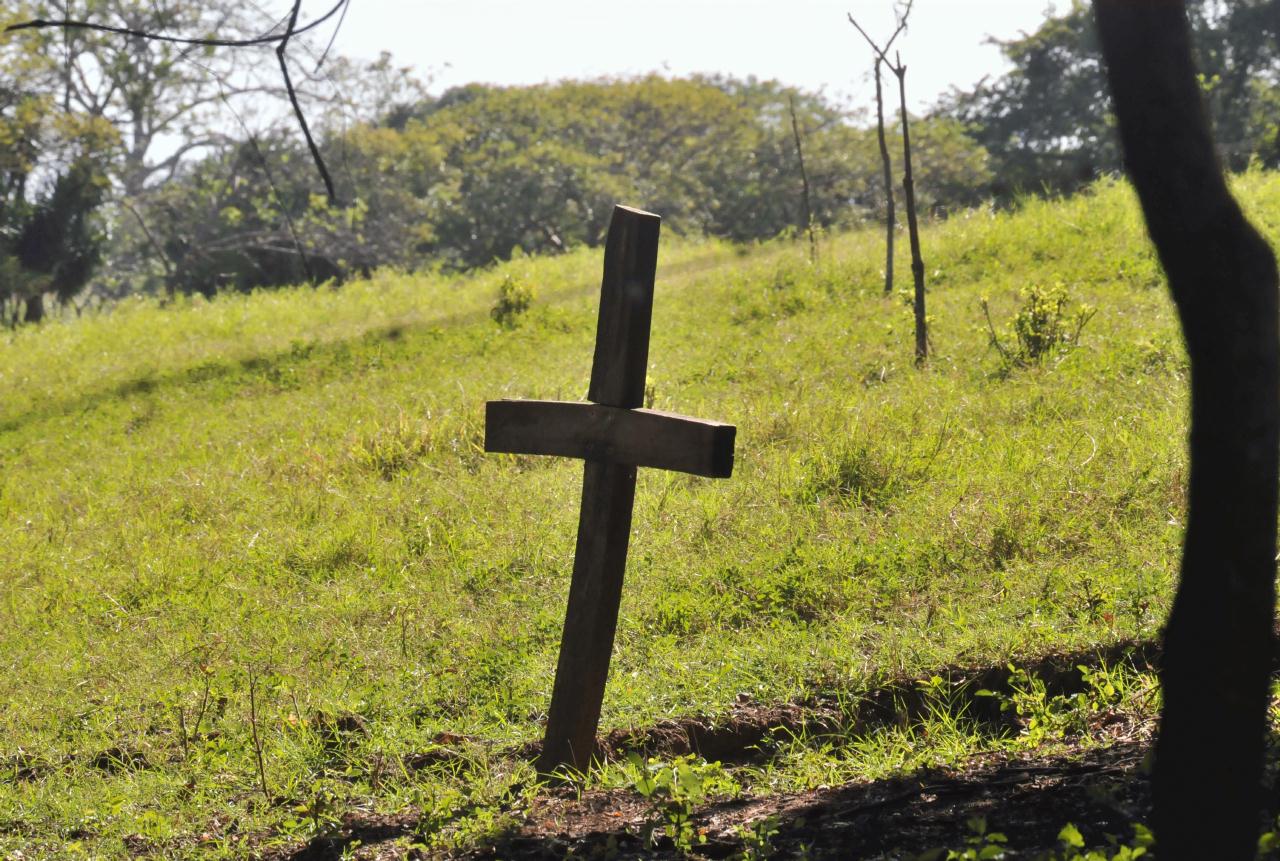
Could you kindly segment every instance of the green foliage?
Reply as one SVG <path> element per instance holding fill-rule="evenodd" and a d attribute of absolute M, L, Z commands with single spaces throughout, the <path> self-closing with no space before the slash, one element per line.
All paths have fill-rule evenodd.
<path fill-rule="evenodd" d="M 1277 821 L 1259 836 L 1257 856 L 1260 861 L 1274 859 L 1280 856 L 1280 820 Z"/>
<path fill-rule="evenodd" d="M 667 838 L 679 853 L 688 854 L 707 840 L 705 830 L 695 829 L 692 819 L 696 806 L 710 796 L 736 794 L 740 788 L 718 763 L 701 762 L 690 756 L 677 757 L 668 763 L 655 759 L 644 760 L 633 754 L 628 761 L 633 774 L 632 788 L 650 804 L 652 814 L 645 840 L 646 847 L 655 847 L 660 836 Z"/>
<path fill-rule="evenodd" d="M 285 833 L 307 840 L 329 836 L 340 826 L 342 807 L 340 798 L 325 781 L 316 780 L 305 790 L 303 800 L 294 805 L 290 809 L 291 817 L 284 820 L 281 826 Z"/>
<path fill-rule="evenodd" d="M 55 111 L 48 87 L 53 80 L 53 65 L 32 43 L 0 43 L 0 324 L 14 325 L 22 319 L 36 323 L 44 317 L 46 295 L 66 303 L 82 289 L 98 265 L 105 237 L 97 217 L 107 187 L 106 166 L 117 150 L 118 139 L 110 125 L 88 113 Z M 21 6 L 12 13 L 15 18 L 31 10 Z M 10 12 L 0 16 L 0 28 L 10 19 Z"/>
<path fill-rule="evenodd" d="M 875 509 L 885 507 L 906 479 L 902 466 L 890 460 L 867 440 L 841 441 L 832 451 L 820 451 L 806 466 L 807 478 L 800 491 L 799 498 L 809 503 L 817 503 L 830 498 Z"/>
<path fill-rule="evenodd" d="M 432 453 L 438 443 L 430 427 L 425 422 L 415 421 L 401 413 L 392 424 L 377 427 L 370 433 L 363 434 L 352 443 L 350 453 L 352 460 L 360 466 L 374 471 L 388 480 L 411 468 L 423 458 Z"/>
<path fill-rule="evenodd" d="M 1069 822 L 1059 831 L 1058 840 L 1060 845 L 1058 849 L 1026 856 L 1036 861 L 1132 861 L 1149 856 L 1148 851 L 1155 842 L 1150 830 L 1139 823 L 1133 823 L 1134 836 L 1127 844 L 1108 834 L 1106 848 L 1088 849 L 1081 831 Z M 1012 851 L 1004 834 L 989 831 L 985 818 L 976 817 L 968 820 L 966 824 L 970 832 L 962 849 L 936 848 L 916 856 L 914 861 L 977 861 L 1012 857 Z"/>
<path fill-rule="evenodd" d="M 133 302 L 0 338 L 0 654 L 0 821 L 0 852 L 51 858 L 137 856 L 136 835 L 149 831 L 154 856 L 245 858 L 296 819 L 290 852 L 330 817 L 371 808 L 421 826 L 414 839 L 439 851 L 470 850 L 524 815 L 537 778 L 514 752 L 537 740 L 554 672 L 580 500 L 580 463 L 482 454 L 482 402 L 493 397 L 577 399 L 587 386 L 597 308 L 601 252 L 584 248 L 465 274 L 378 272 L 341 286 Z M 602 729 L 654 726 L 676 714 L 729 720 L 741 693 L 764 705 L 834 696 L 850 708 L 888 681 L 931 677 L 940 667 L 992 663 L 1156 635 L 1175 582 L 1184 520 L 1186 368 L 1175 319 L 1128 188 L 1111 182 L 1065 202 L 1030 201 L 1018 212 L 971 211 L 929 226 L 939 358 L 925 373 L 910 369 L 910 328 L 880 294 L 880 231 L 832 232 L 817 268 L 788 240 L 744 246 L 665 235 L 650 357 L 657 407 L 736 423 L 740 458 L 729 482 L 643 470 Z M 1021 715 L 1008 739 L 962 715 L 964 698 L 941 685 L 921 721 L 865 733 L 763 738 L 758 758 L 731 775 L 756 795 L 958 764 L 975 751 L 1026 750 Z M 1078 299 L 1108 309 L 1090 322 L 1088 345 L 1050 373 L 991 377 L 985 332 L 944 322 L 973 316 L 980 291 L 1011 297 L 1021 285 L 1065 281 Z M 826 457 L 864 445 L 869 461 L 905 477 L 873 506 L 824 488 L 819 502 L 801 493 Z M 1044 717 L 1046 745 L 1083 727 L 1100 742 L 1110 695 L 1100 679 L 1099 692 L 1044 706 L 1079 717 Z M 488 314 L 507 274 L 540 286 L 536 324 L 502 332 Z M 1257 171 L 1233 180 L 1249 213 L 1280 224 L 1280 176 Z M 273 806 L 259 793 L 245 669 L 261 668 L 255 719 Z M 1152 686 L 1110 673 L 1127 709 L 1150 715 Z M 803 307 L 754 316 L 744 311 L 788 290 L 803 293 Z M 366 729 L 332 733 L 320 715 L 358 715 Z M 832 487 L 877 487 L 849 470 Z M 163 835 L 148 810 L 165 814 L 170 836 Z"/>
<path fill-rule="evenodd" d="M 855 223 L 884 209 L 874 133 L 856 126 L 852 115 L 819 95 L 795 91 L 774 82 L 720 78 L 668 79 L 652 76 L 507 88 L 472 85 L 390 108 L 386 117 L 327 132 L 320 146 L 337 177 L 340 205 L 316 197 L 314 169 L 306 152 L 292 137 L 269 135 L 219 147 L 148 198 L 139 211 L 165 256 L 165 272 L 154 272 L 148 288 L 203 294 L 333 278 L 340 281 L 379 266 L 411 267 L 431 262 L 454 268 L 480 267 L 519 253 L 560 253 L 602 241 L 614 203 L 626 202 L 659 212 L 670 232 L 756 241 L 795 231 L 801 224 L 798 172 L 786 106 L 793 98 L 804 133 L 815 226 L 823 230 Z M 950 119 L 919 119 L 914 127 L 916 182 L 922 209 L 940 213 L 980 202 L 990 177 L 986 154 Z"/>
<path fill-rule="evenodd" d="M 962 849 L 950 849 L 940 848 L 927 851 L 915 857 L 915 861 L 996 861 L 1006 858 L 1009 854 L 1006 848 L 1007 838 L 1003 833 L 990 831 L 986 819 L 982 817 L 972 817 L 966 821 L 966 826 L 970 833 Z"/>
<path fill-rule="evenodd" d="M 1018 367 L 1040 364 L 1048 357 L 1062 350 L 1078 346 L 1081 332 L 1098 311 L 1091 306 L 1082 303 L 1068 313 L 1071 300 L 1064 285 L 1059 283 L 1047 289 L 1036 284 L 1020 291 L 1021 305 L 1012 319 L 1011 327 L 1016 343 L 1015 347 L 1006 349 L 992 321 L 988 299 L 984 296 L 979 300 L 987 323 L 990 342 L 1008 365 Z"/>
<path fill-rule="evenodd" d="M 779 832 L 780 819 L 776 816 L 770 815 L 738 826 L 736 833 L 743 845 L 741 861 L 763 861 L 774 856 L 776 849 L 773 841 Z"/>
<path fill-rule="evenodd" d="M 1114 836 L 1107 835 L 1107 847 L 1088 849 L 1081 831 L 1069 822 L 1061 830 L 1058 836 L 1060 846 L 1058 850 L 1040 854 L 1035 857 L 1035 861 L 1135 861 L 1140 858 L 1151 857 L 1149 851 L 1156 843 L 1150 830 L 1140 823 L 1133 823 L 1133 838 L 1127 842 L 1123 842 Z"/>
<path fill-rule="evenodd" d="M 508 272 L 498 286 L 498 298 L 490 312 L 491 318 L 504 329 L 513 329 L 518 326 L 523 316 L 527 313 L 536 297 L 536 290 L 532 285 Z"/>
<path fill-rule="evenodd" d="M 164 257 L 165 271 L 155 279 L 152 289 L 211 296 L 220 291 L 241 291 L 307 282 L 341 281 L 379 266 L 408 266 L 424 238 L 425 209 L 408 189 L 376 174 L 389 168 L 353 158 L 342 175 L 342 202 L 334 206 L 315 190 L 315 167 L 305 149 L 286 136 L 265 135 L 252 142 L 231 146 L 203 160 L 138 204 L 143 220 L 150 224 L 148 242 L 154 242 Z M 374 133 L 360 138 L 375 160 L 382 159 L 385 142 Z"/>
<path fill-rule="evenodd" d="M 1025 192 L 1076 190 L 1104 174 L 1121 170 L 1108 89 L 1090 7 L 1081 0 L 1074 0 L 1062 15 L 1049 15 L 1038 29 L 998 44 L 1013 70 L 968 92 L 956 92 L 945 99 L 939 111 L 964 123 L 975 141 L 991 155 L 995 178 L 994 191 L 1001 199 L 1010 200 Z M 1208 0 L 1190 0 L 1188 7 L 1194 46 L 1217 139 L 1227 165 L 1234 170 L 1243 170 L 1253 157 L 1271 168 L 1280 164 L 1280 141 L 1274 135 L 1274 113 L 1265 108 L 1280 97 L 1280 19 L 1275 0 L 1247 0 L 1226 4 Z"/>
<path fill-rule="evenodd" d="M 1071 737 L 1088 737 L 1089 730 L 1098 717 L 1106 715 L 1131 699 L 1151 681 L 1147 678 L 1140 684 L 1121 669 L 1103 665 L 1094 668 L 1077 666 L 1086 689 L 1070 695 L 1056 694 L 1049 697 L 1044 680 L 1019 668 L 1009 665 L 1008 695 L 981 689 L 977 696 L 998 698 L 1002 710 L 1016 717 L 1019 733 L 1011 742 L 1017 747 L 1033 749 Z"/>

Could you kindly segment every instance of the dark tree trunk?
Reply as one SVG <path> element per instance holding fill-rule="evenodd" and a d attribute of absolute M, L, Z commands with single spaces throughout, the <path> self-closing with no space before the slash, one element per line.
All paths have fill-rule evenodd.
<path fill-rule="evenodd" d="M 1165 632 L 1163 669 L 1164 710 L 1156 746 L 1153 823 L 1160 859 L 1253 859 L 1258 831 L 1275 597 L 1278 454 L 1280 443 L 1280 305 L 1275 257 L 1232 199 L 1217 160 L 1193 64 L 1185 8 L 1181 0 L 1093 0 L 1113 94 L 1125 160 L 1180 316 L 1191 364 L 1191 413 L 1188 515 L 1179 586 Z"/>
<path fill-rule="evenodd" d="M 918 367 L 924 363 L 928 356 L 928 341 L 925 296 L 925 268 L 921 252 L 915 202 L 908 114 L 905 93 L 905 81 L 906 67 L 899 62 L 893 69 L 898 79 L 899 87 L 904 155 L 904 178 L 903 183 L 911 256 L 911 267 L 914 283 L 915 361 Z"/>
<path fill-rule="evenodd" d="M 874 68 L 876 92 L 878 141 L 883 167 L 886 214 L 886 253 L 884 293 L 888 294 L 892 292 L 893 286 L 894 251 L 894 236 L 896 225 L 896 217 L 891 168 L 891 159 L 886 138 L 882 84 L 882 60 L 877 58 Z"/>
<path fill-rule="evenodd" d="M 42 293 L 36 293 L 27 297 L 25 301 L 25 309 L 23 319 L 24 323 L 29 324 L 41 323 L 45 316 L 44 297 Z"/>

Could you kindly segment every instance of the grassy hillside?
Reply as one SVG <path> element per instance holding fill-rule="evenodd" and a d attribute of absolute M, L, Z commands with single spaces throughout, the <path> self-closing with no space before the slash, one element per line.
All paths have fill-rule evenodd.
<path fill-rule="evenodd" d="M 169 306 L 135 303 L 103 316 L 19 331 L 0 344 L 0 852 L 21 848 L 26 857 L 129 854 L 150 847 L 186 856 L 241 855 L 267 838 L 310 835 L 351 805 L 420 812 L 422 839 L 465 844 L 528 787 L 529 770 L 499 752 L 535 739 L 550 691 L 577 521 L 580 463 L 482 454 L 483 401 L 500 397 L 581 398 L 589 376 L 600 270 L 598 251 L 515 262 L 469 277 L 383 275 L 336 290 L 301 289 Z M 1110 184 L 1063 203 L 1028 202 L 1017 214 L 966 213 L 925 233 L 935 357 L 924 371 L 912 369 L 910 309 L 880 294 L 880 238 L 872 231 L 828 238 L 816 268 L 789 242 L 745 248 L 667 239 L 660 258 L 650 368 L 653 406 L 737 424 L 738 469 L 728 482 L 642 471 L 625 596 L 601 729 L 648 725 L 672 715 L 725 713 L 742 694 L 771 703 L 831 690 L 849 698 L 885 680 L 1153 634 L 1170 597 L 1183 521 L 1185 363 L 1172 311 L 1127 188 Z M 1062 285 L 1073 301 L 1097 307 L 1076 348 L 1054 353 L 1040 366 L 1010 369 L 989 346 L 980 297 L 1003 328 L 1019 309 L 1021 288 Z M 1280 239 L 1280 176 L 1256 173 L 1237 182 L 1249 209 L 1273 239 Z M 506 276 L 536 286 L 539 298 L 514 330 L 496 326 L 488 312 Z M 811 761 L 782 757 L 756 791 L 816 781 Z M 896 767 L 854 747 L 827 757 L 833 773 L 847 776 Z M 442 769 L 409 769 L 405 757 L 455 742 L 468 752 Z"/>

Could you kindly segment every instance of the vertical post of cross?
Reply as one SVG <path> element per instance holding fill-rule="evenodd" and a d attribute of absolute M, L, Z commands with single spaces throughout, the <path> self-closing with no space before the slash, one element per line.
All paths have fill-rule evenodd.
<path fill-rule="evenodd" d="M 631 525 L 637 467 L 632 464 L 587 460 L 584 472 L 582 504 L 566 618 L 543 748 L 537 770 L 547 775 L 566 765 L 585 772 L 595 752 L 595 740 L 615 635 Z M 594 403 L 627 409 L 642 407 L 646 381 L 649 339 L 660 227 L 660 216 L 620 206 L 614 210 L 606 244 L 598 328 L 588 399 Z"/>

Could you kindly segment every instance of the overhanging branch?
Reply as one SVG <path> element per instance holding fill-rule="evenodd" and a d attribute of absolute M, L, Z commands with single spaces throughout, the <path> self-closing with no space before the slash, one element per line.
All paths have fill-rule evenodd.
<path fill-rule="evenodd" d="M 291 39 L 295 36 L 316 28 L 343 10 L 350 0 L 338 0 L 324 15 L 301 27 L 297 26 L 302 0 L 294 0 L 283 34 L 270 34 L 248 39 L 191 38 L 85 21 L 36 19 L 11 25 L 4 29 L 4 33 L 33 29 L 61 28 L 65 30 L 80 29 L 138 38 L 146 40 L 191 46 L 239 48 L 274 45 L 283 80 L 291 105 L 317 169 L 324 183 L 329 202 L 336 206 L 338 202 L 335 187 L 327 166 L 310 130 L 293 85 L 287 64 L 286 51 Z"/>

